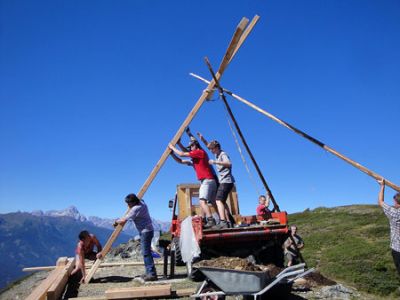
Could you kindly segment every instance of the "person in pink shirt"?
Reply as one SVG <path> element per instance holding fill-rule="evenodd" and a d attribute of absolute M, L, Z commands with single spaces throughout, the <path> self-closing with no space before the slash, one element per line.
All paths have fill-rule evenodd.
<path fill-rule="evenodd" d="M 258 201 L 259 201 L 259 205 L 257 206 L 256 211 L 257 216 L 261 216 L 265 219 L 270 219 L 271 217 L 271 212 L 268 208 L 269 204 L 269 197 L 267 200 L 266 196 L 262 195 L 260 195 Z"/>

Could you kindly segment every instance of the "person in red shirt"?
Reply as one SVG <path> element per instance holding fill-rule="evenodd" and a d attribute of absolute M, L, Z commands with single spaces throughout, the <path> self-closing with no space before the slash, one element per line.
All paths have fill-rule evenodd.
<path fill-rule="evenodd" d="M 257 216 L 261 216 L 265 219 L 270 219 L 271 217 L 271 212 L 268 208 L 269 204 L 269 199 L 265 198 L 267 197 L 263 195 L 260 195 L 258 201 L 259 199 L 259 204 L 256 209 Z"/>
<path fill-rule="evenodd" d="M 79 237 L 79 241 L 76 248 L 75 252 L 76 256 L 76 260 L 75 269 L 71 273 L 72 276 L 80 270 L 82 275 L 81 283 L 83 283 L 86 276 L 85 263 L 85 259 L 94 260 L 102 258 L 102 247 L 99 241 L 95 235 L 85 230 L 80 232 Z M 97 249 L 97 253 L 94 250 L 95 245 Z"/>
<path fill-rule="evenodd" d="M 213 217 L 210 209 L 207 202 L 214 203 L 215 201 L 215 196 L 217 185 L 214 175 L 209 164 L 209 158 L 207 154 L 200 146 L 197 140 L 191 140 L 191 141 L 188 147 L 191 150 L 188 152 L 179 150 L 171 144 L 169 144 L 169 147 L 172 151 L 172 157 L 178 162 L 183 164 L 190 165 L 194 167 L 197 178 L 201 183 L 199 191 L 199 198 L 200 206 L 207 219 L 207 221 L 203 228 L 210 228 L 216 225 L 215 219 Z M 187 157 L 191 158 L 191 161 L 179 159 L 176 155 L 183 157 Z"/>

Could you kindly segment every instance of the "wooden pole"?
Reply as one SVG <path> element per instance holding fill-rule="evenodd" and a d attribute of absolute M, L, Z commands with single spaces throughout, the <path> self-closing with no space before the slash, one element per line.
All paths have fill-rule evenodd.
<path fill-rule="evenodd" d="M 237 51 L 241 46 L 245 40 L 245 37 L 241 39 L 244 32 L 249 21 L 246 17 L 242 19 L 237 27 L 235 32 L 224 56 L 218 71 L 216 75 L 217 79 L 220 79 L 222 75 L 235 55 Z M 176 144 L 184 132 L 185 128 L 189 125 L 200 108 L 207 98 L 209 91 L 213 90 L 215 86 L 215 82 L 213 81 L 208 84 L 207 89 L 203 91 L 203 92 L 193 108 L 190 112 L 173 138 L 170 143 Z M 153 169 L 137 195 L 141 199 L 165 162 L 171 151 L 167 146 L 161 157 Z M 118 225 L 102 250 L 103 257 L 110 250 L 113 243 L 120 233 L 123 227 L 122 225 Z M 85 283 L 89 283 L 100 264 L 101 260 L 97 259 L 85 279 Z M 256 24 L 256 21 L 251 23 L 246 30 L 247 36 Z M 254 18 L 258 20 L 258 15 Z"/>
<path fill-rule="evenodd" d="M 382 176 L 351 159 L 342 154 L 330 147 L 324 143 L 312 137 L 306 133 L 300 130 L 286 122 L 280 119 L 268 112 L 264 110 L 247 100 L 241 97 L 226 89 L 223 89 L 225 93 L 229 94 L 231 96 L 235 99 L 247 105 L 283 126 L 294 132 L 327 151 L 338 157 L 363 172 L 377 180 L 385 179 L 385 184 L 400 193 L 400 187 L 392 182 L 386 179 Z M 190 73 L 190 75 L 206 83 L 209 83 L 209 81 L 196 74 Z"/>
<path fill-rule="evenodd" d="M 102 268 L 106 267 L 127 266 L 143 266 L 145 262 L 141 261 L 142 262 L 138 261 L 139 262 L 119 262 L 103 263 L 98 267 Z M 53 270 L 58 266 L 40 266 L 36 267 L 27 267 L 22 269 L 23 272 L 42 271 L 49 271 Z M 163 263 L 160 259 L 156 260 L 156 258 L 154 261 L 155 265 L 164 265 L 164 261 Z M 87 264 L 85 265 L 86 269 L 92 268 L 93 264 Z"/>
<path fill-rule="evenodd" d="M 252 161 L 261 180 L 274 206 L 274 211 L 280 212 L 279 206 L 278 205 L 261 171 L 255 159 L 239 126 L 227 101 L 222 88 L 219 83 L 218 79 L 215 76 L 215 74 L 209 61 L 206 57 L 205 59 L 206 63 L 209 69 L 214 81 L 216 82 L 216 87 L 219 89 L 221 97 L 225 105 L 229 115 L 231 118 L 240 137 Z"/>

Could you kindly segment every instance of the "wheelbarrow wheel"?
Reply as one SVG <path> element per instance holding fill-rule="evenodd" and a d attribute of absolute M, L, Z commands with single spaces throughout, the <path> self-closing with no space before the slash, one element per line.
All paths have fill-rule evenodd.
<path fill-rule="evenodd" d="M 197 289 L 198 293 L 202 293 L 200 294 L 206 293 L 210 293 L 220 291 L 220 289 L 210 282 L 208 282 L 206 286 L 200 291 L 199 290 L 202 286 L 203 283 L 199 284 L 198 288 Z M 209 295 L 211 296 L 205 296 L 195 298 L 198 300 L 225 300 L 227 296 L 223 295 Z"/>

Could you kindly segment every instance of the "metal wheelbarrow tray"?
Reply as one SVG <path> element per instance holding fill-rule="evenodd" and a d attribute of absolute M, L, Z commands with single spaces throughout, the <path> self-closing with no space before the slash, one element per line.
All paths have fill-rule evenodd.
<path fill-rule="evenodd" d="M 226 293 L 232 294 L 255 293 L 259 291 L 263 288 L 273 279 L 269 277 L 268 272 L 258 271 L 246 271 L 230 269 L 226 269 L 213 267 L 200 267 L 199 270 L 221 290 Z"/>
<path fill-rule="evenodd" d="M 263 294 L 279 283 L 291 283 L 296 279 L 304 276 L 314 270 L 313 268 L 306 271 L 304 269 L 306 264 L 302 263 L 302 264 L 292 266 L 282 270 L 276 277 L 270 277 L 267 272 L 261 271 L 247 271 L 210 267 L 200 267 L 199 269 L 207 278 L 203 283 L 195 294 L 190 297 L 195 298 L 216 295 L 214 296 L 233 295 L 250 295 L 254 296 L 254 299 Z M 208 291 L 205 294 L 206 288 L 210 282 L 220 290 Z"/>

